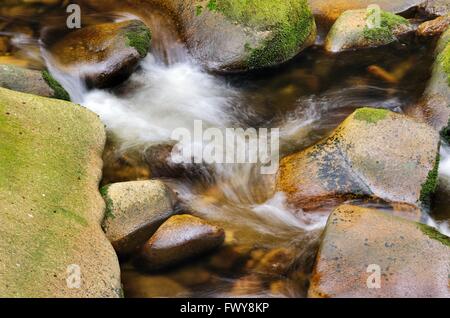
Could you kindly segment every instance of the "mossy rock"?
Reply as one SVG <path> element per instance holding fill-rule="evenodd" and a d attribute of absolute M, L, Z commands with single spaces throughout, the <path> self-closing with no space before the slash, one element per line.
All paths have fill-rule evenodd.
<path fill-rule="evenodd" d="M 104 88 L 116 85 L 124 81 L 133 73 L 141 59 L 145 57 L 150 49 L 151 41 L 151 33 L 144 23 L 138 20 L 133 20 L 117 23 L 108 23 L 90 26 L 71 32 L 55 43 L 50 46 L 50 51 L 56 62 L 56 66 L 64 72 L 72 74 L 79 74 L 81 78 L 84 78 L 90 87 Z"/>
<path fill-rule="evenodd" d="M 0 297 L 117 297 L 121 296 L 120 272 L 117 256 L 102 230 L 100 225 L 104 215 L 104 203 L 98 190 L 102 166 L 101 157 L 105 141 L 104 126 L 95 114 L 80 106 L 67 102 L 20 93 L 0 88 L 0 226 Z M 81 277 L 79 288 L 66 282 L 72 282 L 70 267 L 79 266 Z"/>
<path fill-rule="evenodd" d="M 406 109 L 406 113 L 428 123 L 441 133 L 445 140 L 450 143 L 450 27 L 442 35 L 437 45 L 435 54 L 436 58 L 433 66 L 431 78 L 420 102 Z"/>
<path fill-rule="evenodd" d="M 439 135 L 429 126 L 399 114 L 383 109 L 362 108 L 357 110 L 344 121 L 331 135 L 312 147 L 284 158 L 281 163 L 277 178 L 276 190 L 286 192 L 290 202 L 302 208 L 310 210 L 329 204 L 334 204 L 356 197 L 372 197 L 391 202 L 404 203 L 419 207 L 426 206 L 429 202 L 429 196 L 436 190 L 439 143 Z"/>
<path fill-rule="evenodd" d="M 331 29 L 325 41 L 325 47 L 328 52 L 338 52 L 346 50 L 366 48 L 376 47 L 386 45 L 396 41 L 402 36 L 414 31 L 409 21 L 400 16 L 385 11 L 381 11 L 381 25 L 377 27 L 369 28 L 367 24 L 367 20 L 370 14 L 368 10 L 364 9 L 362 10 L 353 10 L 345 11 L 337 20 Z"/>
<path fill-rule="evenodd" d="M 280 64 L 294 57 L 306 47 L 314 43 L 316 32 L 315 22 L 306 0 L 274 0 L 270 1 L 260 0 L 245 1 L 237 0 L 142 0 L 127 0 L 115 5 L 116 11 L 127 11 L 140 16 L 145 10 L 135 9 L 147 4 L 150 8 L 155 4 L 164 8 L 173 15 L 180 25 L 182 34 L 190 51 L 195 58 L 211 70 L 224 71 L 240 71 L 268 67 Z M 100 9 L 112 1 L 107 0 L 95 1 L 87 1 Z"/>
<path fill-rule="evenodd" d="M 308 295 L 312 297 L 329 298 L 351 298 L 355 297 L 370 298 L 425 298 L 438 297 L 446 298 L 450 297 L 449 281 L 450 267 L 450 239 L 431 227 L 393 216 L 379 210 L 363 208 L 349 205 L 344 205 L 336 209 L 330 216 L 324 232 L 314 268 Z M 373 271 L 379 269 L 380 288 L 369 288 L 368 281 L 376 276 Z"/>
<path fill-rule="evenodd" d="M 57 80 L 47 71 L 40 71 L 32 70 L 12 65 L 0 64 L 0 87 L 6 88 L 20 92 L 32 94 L 47 97 L 55 98 L 63 100 L 70 101 L 70 96 Z"/>
<path fill-rule="evenodd" d="M 103 222 L 103 228 L 107 236 L 120 256 L 129 256 L 140 249 L 144 244 L 155 232 L 162 223 L 175 213 L 175 194 L 162 181 L 156 180 L 150 180 L 146 181 L 135 181 L 116 183 L 106 186 L 100 189 L 107 206 L 105 219 Z"/>

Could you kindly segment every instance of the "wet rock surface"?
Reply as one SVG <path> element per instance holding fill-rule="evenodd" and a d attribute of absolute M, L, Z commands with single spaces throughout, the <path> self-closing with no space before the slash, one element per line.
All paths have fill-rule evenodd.
<path fill-rule="evenodd" d="M 81 77 L 85 79 L 88 86 L 92 87 L 101 88 L 112 87 L 122 82 L 130 76 L 136 68 L 140 60 L 147 55 L 150 48 L 151 40 L 151 32 L 140 20 L 132 20 L 118 23 L 107 23 L 90 26 L 71 32 L 55 43 L 50 46 L 50 51 L 56 62 L 56 64 L 63 72 L 72 73 L 79 73 Z"/>
<path fill-rule="evenodd" d="M 170 266 L 184 261 L 188 259 L 213 250 L 221 245 L 224 241 L 225 235 L 222 229 L 206 221 L 190 215 L 179 215 L 173 216 L 162 225 L 145 245 L 142 250 L 142 260 L 146 268 L 150 270 L 155 270 Z"/>
<path fill-rule="evenodd" d="M 291 203 L 303 208 L 310 209 L 325 204 L 329 201 L 361 196 L 376 197 L 389 201 L 419 205 L 428 201 L 430 195 L 436 188 L 439 136 L 431 127 L 387 110 L 363 108 L 357 110 L 350 116 L 327 138 L 302 152 L 287 157 L 282 160 L 277 177 L 277 190 L 286 192 Z"/>
<path fill-rule="evenodd" d="M 367 209 L 354 206 L 345 205 L 338 208 L 330 215 L 318 254 L 309 292 L 309 297 L 449 297 L 450 293 L 448 276 L 450 272 L 450 238 L 425 225 L 408 221 L 371 209 Z M 373 280 L 375 276 L 371 275 L 377 268 L 381 278 Z M 368 284 L 372 286 L 379 283 L 380 288 L 368 288 Z"/>
<path fill-rule="evenodd" d="M 121 256 L 128 256 L 134 252 L 136 253 L 139 249 L 153 234 L 163 222 L 175 213 L 175 195 L 162 181 L 156 180 L 150 180 L 148 181 L 133 181 L 113 184 L 103 187 L 101 191 L 107 205 L 106 209 L 107 211 L 103 225 L 106 235 L 113 245 L 117 253 Z"/>
<path fill-rule="evenodd" d="M 425 37 L 438 36 L 445 32 L 446 30 L 450 25 L 450 14 L 448 15 L 442 16 L 430 21 L 427 21 L 423 23 L 418 27 L 417 34 L 420 36 Z"/>
<path fill-rule="evenodd" d="M 139 15 L 139 11 L 135 6 L 159 5 L 169 11 L 178 21 L 190 52 L 198 61 L 212 70 L 230 72 L 261 68 L 280 64 L 292 58 L 304 49 L 314 43 L 316 32 L 314 20 L 306 0 L 245 1 L 231 0 L 203 1 L 190 0 L 148 1 L 127 0 L 116 6 L 117 10 L 127 10 Z M 96 1 L 87 1 L 91 6 L 99 7 L 108 4 L 110 0 Z"/>

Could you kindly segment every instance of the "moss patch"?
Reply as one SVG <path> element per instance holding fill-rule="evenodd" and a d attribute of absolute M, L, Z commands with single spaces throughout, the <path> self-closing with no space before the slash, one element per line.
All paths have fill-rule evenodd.
<path fill-rule="evenodd" d="M 141 23 L 136 23 L 128 27 L 125 35 L 127 40 L 127 45 L 136 49 L 141 57 L 145 57 L 150 49 L 152 36 L 150 30 L 146 26 Z"/>
<path fill-rule="evenodd" d="M 450 247 L 450 238 L 437 231 L 435 228 L 428 226 L 427 225 L 418 223 L 418 228 L 426 235 L 431 239 L 434 240 L 438 241 L 444 245 Z"/>
<path fill-rule="evenodd" d="M 377 123 L 377 122 L 386 118 L 390 112 L 390 111 L 385 109 L 367 108 L 361 108 L 355 111 L 354 117 L 356 120 L 365 121 L 369 123 Z"/>
<path fill-rule="evenodd" d="M 373 28 L 369 28 L 366 26 L 363 32 L 364 37 L 368 40 L 373 41 L 389 42 L 396 39 L 393 33 L 395 28 L 401 25 L 408 25 L 410 24 L 408 20 L 402 17 L 389 12 L 381 11 L 381 23 L 380 27 Z M 370 12 L 367 14 L 371 14 Z"/>
<path fill-rule="evenodd" d="M 431 203 L 431 197 L 433 193 L 437 190 L 438 184 L 438 176 L 439 172 L 440 156 L 438 152 L 436 159 L 434 167 L 429 173 L 426 181 L 422 186 L 421 190 L 420 199 L 421 203 L 425 205 L 427 207 L 429 207 Z"/>
<path fill-rule="evenodd" d="M 258 29 L 263 32 L 268 31 L 272 32 L 268 39 L 259 47 L 252 48 L 247 44 L 246 49 L 249 54 L 247 62 L 249 68 L 258 68 L 277 64 L 286 60 L 294 56 L 315 30 L 315 22 L 306 0 L 275 0 L 271 1 L 263 0 L 244 1 L 240 0 L 211 0 L 207 5 L 208 10 L 219 12 L 231 20 L 235 21 L 243 25 Z"/>
<path fill-rule="evenodd" d="M 100 189 L 100 192 L 104 200 L 106 205 L 106 209 L 104 219 L 114 219 L 115 217 L 114 213 L 113 212 L 113 202 L 109 196 L 108 193 L 109 185 L 105 186 Z"/>
<path fill-rule="evenodd" d="M 41 73 L 43 78 L 52 89 L 54 93 L 53 97 L 59 99 L 63 100 L 70 101 L 70 96 L 67 91 L 63 88 L 59 82 L 55 79 L 53 77 L 47 70 L 45 70 Z"/>

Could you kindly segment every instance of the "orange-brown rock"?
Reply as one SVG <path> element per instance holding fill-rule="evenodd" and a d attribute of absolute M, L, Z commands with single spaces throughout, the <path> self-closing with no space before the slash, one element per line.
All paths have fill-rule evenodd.
<path fill-rule="evenodd" d="M 276 189 L 286 193 L 290 202 L 305 209 L 312 209 L 325 205 L 330 201 L 334 203 L 354 197 L 375 197 L 392 202 L 402 202 L 418 206 L 422 203 L 427 203 L 430 194 L 436 189 L 437 175 L 439 136 L 431 127 L 402 115 L 383 109 L 362 108 L 357 110 L 344 121 L 331 135 L 312 147 L 283 159 L 277 176 Z"/>
<path fill-rule="evenodd" d="M 336 297 L 340 298 L 353 297 L 450 297 L 450 239 L 428 226 L 403 219 L 376 210 L 347 205 L 343 205 L 338 208 L 330 215 L 317 257 L 309 291 L 309 297 Z"/>

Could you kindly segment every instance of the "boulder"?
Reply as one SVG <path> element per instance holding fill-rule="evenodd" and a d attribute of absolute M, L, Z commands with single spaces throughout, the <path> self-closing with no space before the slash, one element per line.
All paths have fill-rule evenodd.
<path fill-rule="evenodd" d="M 350 10 L 342 13 L 332 27 L 325 41 L 325 49 L 330 52 L 338 52 L 346 50 L 366 48 L 376 47 L 386 45 L 396 41 L 401 37 L 413 31 L 413 28 L 409 21 L 400 16 L 384 11 L 381 12 L 381 25 L 378 27 L 369 27 L 367 22 L 370 13 L 365 9 L 360 10 Z"/>
<path fill-rule="evenodd" d="M 66 90 L 56 81 L 48 71 L 40 71 L 32 70 L 12 65 L 0 64 L 0 87 L 7 88 L 15 91 L 47 97 L 55 98 L 70 101 L 70 97 Z"/>
<path fill-rule="evenodd" d="M 427 21 L 419 25 L 417 32 L 418 35 L 424 37 L 431 37 L 441 35 L 450 25 L 450 14 L 444 16 L 442 16 L 430 21 Z"/>
<path fill-rule="evenodd" d="M 148 181 L 136 181 L 117 183 L 103 187 L 101 191 L 106 203 L 107 211 L 103 225 L 103 229 L 117 252 L 121 256 L 127 256 L 138 250 L 154 233 L 163 222 L 175 213 L 175 195 L 162 181 L 156 180 L 150 180 Z"/>
<path fill-rule="evenodd" d="M 159 5 L 172 14 L 178 22 L 187 46 L 194 58 L 211 70 L 230 72 L 274 66 L 284 62 L 294 57 L 306 47 L 314 43 L 316 32 L 315 22 L 306 0 L 241 1 L 240 0 L 127 0 L 117 4 L 112 4 L 116 11 L 129 12 L 145 19 L 143 7 Z M 89 0 L 89 4 L 99 9 L 103 9 L 107 5 L 111 5 L 111 0 Z"/>
<path fill-rule="evenodd" d="M 120 83 L 128 78 L 133 73 L 141 59 L 147 55 L 151 42 L 151 32 L 140 20 L 131 20 L 118 23 L 108 23 L 90 26 L 71 32 L 50 46 L 50 51 L 55 60 L 56 66 L 64 72 L 71 74 L 78 74 L 85 79 L 89 87 L 103 88 L 111 87 Z"/>
<path fill-rule="evenodd" d="M 338 298 L 369 297 L 397 298 L 402 297 L 420 298 L 439 297 L 450 298 L 450 239 L 431 227 L 396 217 L 376 210 L 347 205 L 343 205 L 336 209 L 329 217 L 318 253 L 308 293 L 309 297 L 334 297 Z"/>
<path fill-rule="evenodd" d="M 120 271 L 117 256 L 102 230 L 100 225 L 104 215 L 104 203 L 98 190 L 102 166 L 101 157 L 106 137 L 104 127 L 96 115 L 81 106 L 58 100 L 20 93 L 0 88 L 0 281 L 0 297 L 121 297 Z"/>
<path fill-rule="evenodd" d="M 314 14 L 315 15 L 320 18 L 329 21 L 335 21 L 345 10 L 366 9 L 369 5 L 376 4 L 380 6 L 384 10 L 393 13 L 399 13 L 404 12 L 421 4 L 425 1 L 423 0 L 336 0 L 332 1 L 328 0 L 309 0 L 309 3 Z"/>
<path fill-rule="evenodd" d="M 355 197 L 373 197 L 392 202 L 401 202 L 417 206 L 429 203 L 429 195 L 435 191 L 437 183 L 439 136 L 430 126 L 402 115 L 384 109 L 362 108 L 357 110 L 351 115 L 328 137 L 307 149 L 284 158 L 281 162 L 275 188 L 286 193 L 290 202 L 305 209 L 315 209 L 330 202 L 334 204 Z"/>
<path fill-rule="evenodd" d="M 146 268 L 150 270 L 155 270 L 167 267 L 184 261 L 198 255 L 208 252 L 217 248 L 223 244 L 225 236 L 224 230 L 206 221 L 190 215 L 178 215 L 172 217 L 164 223 L 144 246 L 142 252 L 142 260 Z"/>
<path fill-rule="evenodd" d="M 426 122 L 442 133 L 443 137 L 449 141 L 450 141 L 450 128 L 449 124 L 450 114 L 450 28 L 448 28 L 442 35 L 438 43 L 435 54 L 436 58 L 433 66 L 431 78 L 420 102 L 406 109 L 406 113 L 411 116 L 418 118 Z"/>

